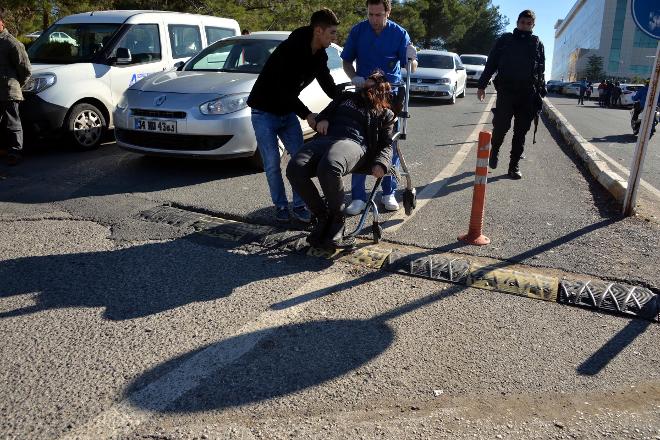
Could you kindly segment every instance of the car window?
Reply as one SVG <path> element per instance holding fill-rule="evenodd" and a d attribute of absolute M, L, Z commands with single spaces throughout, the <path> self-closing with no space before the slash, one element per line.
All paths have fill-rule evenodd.
<path fill-rule="evenodd" d="M 457 56 L 454 57 L 455 65 L 457 67 L 463 67 L 463 65 L 459 57 Z"/>
<path fill-rule="evenodd" d="M 485 65 L 487 60 L 487 59 L 483 57 L 469 56 L 461 56 L 460 58 L 463 64 L 474 65 Z"/>
<path fill-rule="evenodd" d="M 126 48 L 130 50 L 132 60 L 130 64 L 136 64 L 152 62 L 161 60 L 161 50 L 159 32 L 159 28 L 157 24 L 138 24 L 132 26 L 124 35 L 117 44 L 110 57 L 116 57 L 116 48 Z"/>
<path fill-rule="evenodd" d="M 205 31 L 208 45 L 210 45 L 221 39 L 233 36 L 235 35 L 234 30 L 230 29 L 215 27 L 206 26 Z"/>
<path fill-rule="evenodd" d="M 454 69 L 454 61 L 452 57 L 448 55 L 424 54 L 418 54 L 418 66 L 426 68 L 449 69 Z"/>
<path fill-rule="evenodd" d="M 28 50 L 30 60 L 34 63 L 74 63 L 89 60 L 108 43 L 120 25 L 99 23 L 87 24 L 72 23 L 72 24 L 55 25 L 37 39 Z"/>
<path fill-rule="evenodd" d="M 199 52 L 202 48 L 201 36 L 198 25 L 168 25 L 168 29 L 173 58 L 185 58 L 193 56 Z"/>
<path fill-rule="evenodd" d="M 329 46 L 326 50 L 328 57 L 328 61 L 327 65 L 330 70 L 342 68 L 343 64 L 339 51 L 334 46 Z"/>
<path fill-rule="evenodd" d="M 226 40 L 219 41 L 208 47 L 189 62 L 185 70 L 191 70 L 255 73 L 260 73 L 267 60 L 280 42 L 273 40 L 226 39 Z"/>

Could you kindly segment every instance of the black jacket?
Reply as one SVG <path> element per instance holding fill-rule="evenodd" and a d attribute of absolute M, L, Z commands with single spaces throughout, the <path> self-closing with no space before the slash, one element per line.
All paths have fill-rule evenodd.
<path fill-rule="evenodd" d="M 367 148 L 365 156 L 361 160 L 358 165 L 358 169 L 353 171 L 362 174 L 370 174 L 372 165 L 380 164 L 387 173 L 391 165 L 393 151 L 392 148 L 392 138 L 394 134 L 394 127 L 396 119 L 394 114 L 390 109 L 379 110 L 371 110 L 367 112 L 367 121 L 364 133 Z M 352 99 L 358 105 L 364 107 L 366 104 L 361 94 L 349 91 L 345 91 L 336 98 L 322 111 L 316 117 L 317 122 L 324 120 L 332 121 L 332 116 L 341 102 L 347 99 Z"/>
<path fill-rule="evenodd" d="M 328 58 L 325 50 L 321 49 L 312 55 L 311 44 L 314 30 L 309 26 L 305 26 L 294 30 L 285 41 L 278 46 L 268 59 L 253 88 L 248 99 L 248 105 L 255 109 L 279 115 L 284 115 L 294 112 L 302 119 L 306 118 L 311 112 L 299 98 L 300 92 L 316 78 L 325 93 L 331 98 L 336 97 L 337 89 L 327 66 Z"/>
<path fill-rule="evenodd" d="M 528 90 L 533 89 L 540 91 L 545 88 L 545 58 L 544 47 L 539 38 L 531 33 L 514 29 L 513 33 L 506 33 L 499 37 L 489 54 L 487 62 L 478 84 L 478 88 L 485 89 L 493 74 L 497 72 L 495 83 L 497 90 L 512 91 Z"/>

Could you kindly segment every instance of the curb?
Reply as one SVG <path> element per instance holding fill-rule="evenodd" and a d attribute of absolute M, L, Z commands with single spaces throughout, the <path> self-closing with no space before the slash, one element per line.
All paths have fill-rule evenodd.
<path fill-rule="evenodd" d="M 558 110 L 545 98 L 543 101 L 543 113 L 554 123 L 565 142 L 569 144 L 587 167 L 595 179 L 619 202 L 623 202 L 627 189 L 627 179 L 625 179 L 610 169 L 606 162 L 599 158 L 595 148 L 592 144 L 582 137 L 578 132 Z"/>
<path fill-rule="evenodd" d="M 377 244 L 360 239 L 355 249 L 331 251 L 309 247 L 306 240 L 308 232 L 279 229 L 275 227 L 238 222 L 169 206 L 160 206 L 140 213 L 141 220 L 190 228 L 196 231 L 189 238 L 225 248 L 231 248 L 239 254 L 256 255 L 275 249 L 280 251 L 345 262 L 356 266 L 457 284 L 480 289 L 496 291 L 540 300 L 581 307 L 631 317 L 637 317 L 656 322 L 660 320 L 660 297 L 647 288 L 586 278 L 555 270 L 559 276 L 549 276 L 524 265 L 512 265 L 508 262 L 446 253 L 434 253 L 426 249 L 397 245 L 383 241 Z"/>

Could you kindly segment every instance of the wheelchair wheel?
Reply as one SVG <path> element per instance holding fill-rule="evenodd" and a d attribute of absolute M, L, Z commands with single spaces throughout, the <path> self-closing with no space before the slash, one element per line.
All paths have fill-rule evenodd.
<path fill-rule="evenodd" d="M 405 214 L 409 216 L 416 207 L 416 193 L 414 189 L 410 190 L 411 189 L 406 189 L 403 194 L 403 202 L 404 206 Z"/>

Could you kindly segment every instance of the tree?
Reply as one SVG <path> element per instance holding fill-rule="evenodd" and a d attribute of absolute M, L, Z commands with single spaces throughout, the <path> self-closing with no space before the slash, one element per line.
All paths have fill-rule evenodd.
<path fill-rule="evenodd" d="M 589 80 L 594 81 L 599 81 L 603 78 L 605 78 L 606 74 L 603 69 L 603 57 L 593 54 L 588 57 L 587 63 L 587 67 L 584 72 L 584 76 L 586 76 Z"/>
<path fill-rule="evenodd" d="M 474 22 L 465 33 L 462 38 L 449 48 L 458 54 L 467 53 L 488 54 L 497 39 L 504 31 L 509 22 L 507 18 L 500 14 L 499 7 L 491 4 L 489 0 L 477 0 L 474 5 L 478 13 Z"/>

